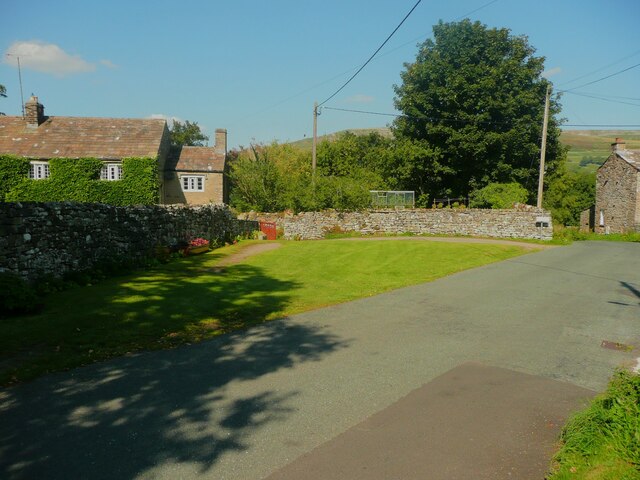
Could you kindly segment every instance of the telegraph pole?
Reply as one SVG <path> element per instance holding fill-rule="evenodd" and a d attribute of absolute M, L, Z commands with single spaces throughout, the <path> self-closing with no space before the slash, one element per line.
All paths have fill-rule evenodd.
<path fill-rule="evenodd" d="M 312 153 L 312 172 L 315 177 L 316 170 L 316 160 L 317 138 L 317 127 L 318 107 L 318 101 L 314 102 L 313 115 L 313 130 Z"/>
<path fill-rule="evenodd" d="M 542 209 L 543 187 L 546 150 L 547 129 L 550 103 L 551 87 L 550 83 L 547 87 L 545 102 L 545 106 L 544 115 L 542 137 L 540 160 L 540 165 L 538 189 L 537 202 L 537 208 Z"/>

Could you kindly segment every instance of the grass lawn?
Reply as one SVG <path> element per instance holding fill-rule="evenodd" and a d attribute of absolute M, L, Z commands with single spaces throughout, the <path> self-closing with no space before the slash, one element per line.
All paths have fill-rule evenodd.
<path fill-rule="evenodd" d="M 328 240 L 305 242 L 283 242 L 281 248 L 248 258 L 238 264 L 215 268 L 221 258 L 255 242 L 246 242 L 197 256 L 180 259 L 166 265 L 128 276 L 112 278 L 92 286 L 78 287 L 46 297 L 44 310 L 38 314 L 0 320 L 0 386 L 34 378 L 44 373 L 63 370 L 136 351 L 171 347 L 210 338 L 220 334 L 299 312 L 373 295 L 401 287 L 428 281 L 462 270 L 502 260 L 526 253 L 525 249 L 516 246 L 405 241 L 355 242 Z"/>

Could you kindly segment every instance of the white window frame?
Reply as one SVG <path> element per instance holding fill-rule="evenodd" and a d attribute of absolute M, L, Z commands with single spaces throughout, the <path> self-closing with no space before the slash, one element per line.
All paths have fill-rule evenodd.
<path fill-rule="evenodd" d="M 46 179 L 50 177 L 50 171 L 48 162 L 44 161 L 31 161 L 30 164 L 29 178 L 36 180 Z"/>
<path fill-rule="evenodd" d="M 117 181 L 122 179 L 122 163 L 105 163 L 102 168 L 100 176 L 101 180 L 112 181 Z"/>
<path fill-rule="evenodd" d="M 204 184 L 205 184 L 205 175 L 180 175 L 180 183 L 182 191 L 189 192 L 204 192 L 205 190 Z"/>

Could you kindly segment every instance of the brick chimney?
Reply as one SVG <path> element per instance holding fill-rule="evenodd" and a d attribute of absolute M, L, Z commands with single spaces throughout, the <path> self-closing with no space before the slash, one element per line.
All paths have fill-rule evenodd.
<path fill-rule="evenodd" d="M 44 113 L 44 106 L 38 102 L 38 97 L 32 95 L 29 100 L 25 104 L 25 116 L 26 124 L 28 128 L 36 128 L 46 120 Z"/>
<path fill-rule="evenodd" d="M 218 154 L 226 156 L 227 152 L 227 129 L 216 129 L 215 132 L 215 146 L 214 144 L 215 152 Z"/>
<path fill-rule="evenodd" d="M 626 143 L 625 142 L 622 138 L 616 137 L 615 142 L 611 144 L 612 150 L 614 152 L 621 150 L 625 150 Z"/>

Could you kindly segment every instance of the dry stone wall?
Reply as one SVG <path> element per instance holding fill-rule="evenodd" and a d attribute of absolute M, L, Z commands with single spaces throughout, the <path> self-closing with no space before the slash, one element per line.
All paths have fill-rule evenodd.
<path fill-rule="evenodd" d="M 551 213 L 533 208 L 525 211 L 513 210 L 468 209 L 425 209 L 388 211 L 340 212 L 331 211 L 321 212 L 308 212 L 284 218 L 284 238 L 289 239 L 316 239 L 323 238 L 327 232 L 355 232 L 363 234 L 400 234 L 404 233 L 460 235 L 551 240 L 553 233 L 552 224 L 536 222 L 543 217 L 550 219 Z"/>
<path fill-rule="evenodd" d="M 59 277 L 67 272 L 89 269 L 98 263 L 151 256 L 158 245 L 169 245 L 199 237 L 221 241 L 258 228 L 257 222 L 237 220 L 226 206 L 212 205 L 191 207 L 187 206 L 152 206 L 118 207 L 101 204 L 59 203 L 0 203 L 0 272 L 12 272 L 30 280 L 49 274 Z"/>

